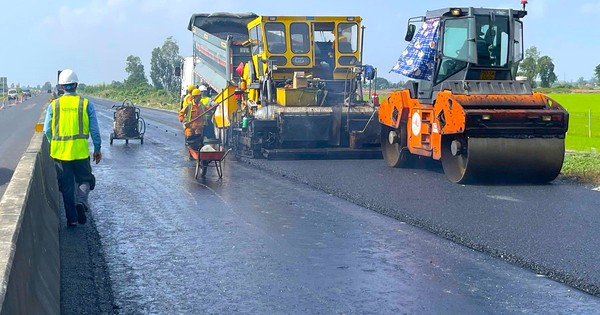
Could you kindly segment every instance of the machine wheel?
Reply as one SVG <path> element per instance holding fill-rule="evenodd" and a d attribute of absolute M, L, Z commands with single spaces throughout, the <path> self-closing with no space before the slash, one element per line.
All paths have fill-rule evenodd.
<path fill-rule="evenodd" d="M 415 156 L 411 154 L 407 146 L 407 140 L 406 123 L 402 122 L 401 121 L 399 129 L 394 129 L 385 125 L 382 125 L 381 132 L 381 146 L 384 159 L 390 167 L 399 168 L 406 168 L 411 166 L 414 160 Z"/>
<path fill-rule="evenodd" d="M 110 135 L 110 139 L 109 137 L 110 141 L 110 145 L 114 144 L 113 143 L 114 135 L 112 132 Z"/>
<path fill-rule="evenodd" d="M 447 177 L 451 182 L 458 183 L 466 183 L 472 178 L 467 171 L 468 157 L 469 157 L 467 145 L 467 138 L 463 135 L 455 135 L 453 136 L 443 136 L 442 141 L 442 152 L 441 160 L 444 172 Z"/>

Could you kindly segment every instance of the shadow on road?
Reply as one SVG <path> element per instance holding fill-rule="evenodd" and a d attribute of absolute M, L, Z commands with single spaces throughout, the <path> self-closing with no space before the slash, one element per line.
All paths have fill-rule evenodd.
<path fill-rule="evenodd" d="M 11 179 L 14 172 L 14 170 L 9 169 L 0 167 L 0 185 L 3 185 L 9 182 Z"/>

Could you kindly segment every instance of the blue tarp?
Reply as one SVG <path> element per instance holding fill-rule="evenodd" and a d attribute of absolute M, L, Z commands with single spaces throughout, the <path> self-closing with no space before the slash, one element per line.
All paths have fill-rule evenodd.
<path fill-rule="evenodd" d="M 407 47 L 403 52 L 395 66 L 389 72 L 395 72 L 410 78 L 421 80 L 426 80 L 431 81 L 434 69 L 434 60 L 439 33 L 440 22 L 439 18 L 425 20 L 421 28 L 417 33 Z"/>

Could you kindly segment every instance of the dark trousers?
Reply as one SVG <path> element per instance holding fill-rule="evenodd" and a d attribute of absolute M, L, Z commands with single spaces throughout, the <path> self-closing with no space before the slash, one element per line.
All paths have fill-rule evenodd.
<path fill-rule="evenodd" d="M 68 161 L 55 160 L 56 165 L 59 188 L 62 194 L 67 222 L 75 222 L 78 218 L 76 208 L 76 204 L 82 204 L 88 209 L 88 197 L 89 191 L 93 189 L 95 185 L 95 179 L 91 169 L 90 158 L 85 158 L 87 159 Z"/>

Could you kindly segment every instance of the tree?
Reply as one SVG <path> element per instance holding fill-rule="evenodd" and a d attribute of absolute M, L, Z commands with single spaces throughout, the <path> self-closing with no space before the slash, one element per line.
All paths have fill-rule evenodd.
<path fill-rule="evenodd" d="M 374 81 L 374 83 L 375 87 L 379 90 L 386 89 L 390 88 L 390 82 L 386 79 L 382 77 L 377 77 Z"/>
<path fill-rule="evenodd" d="M 545 56 L 541 56 L 538 61 L 538 69 L 541 82 L 541 86 L 546 88 L 551 86 L 558 79 L 554 71 L 555 66 L 554 66 L 552 58 Z"/>
<path fill-rule="evenodd" d="M 535 81 L 539 73 L 538 62 L 540 58 L 540 54 L 534 45 L 526 50 L 525 54 L 525 58 L 523 59 L 519 65 L 518 75 L 527 77 L 527 81 L 531 84 L 532 87 L 535 87 Z"/>
<path fill-rule="evenodd" d="M 125 84 L 129 86 L 135 86 L 149 83 L 148 82 L 145 76 L 143 63 L 142 65 L 141 60 L 138 56 L 131 55 L 127 57 L 126 64 L 126 71 L 128 75 L 127 79 L 125 80 Z"/>
<path fill-rule="evenodd" d="M 42 87 L 42 91 L 52 90 L 52 86 L 51 82 L 47 81 L 46 81 Z"/>
<path fill-rule="evenodd" d="M 588 83 L 585 79 L 584 77 L 580 77 L 577 81 L 577 83 L 576 81 L 577 86 L 582 87 L 588 84 Z"/>
<path fill-rule="evenodd" d="M 595 81 L 598 83 L 600 83 L 600 64 L 595 67 Z"/>
<path fill-rule="evenodd" d="M 179 54 L 179 48 L 176 42 L 172 37 L 168 37 L 161 47 L 157 47 L 153 49 L 151 59 L 151 66 L 150 77 L 155 88 L 160 89 L 164 89 L 175 94 L 179 89 L 179 81 L 175 74 L 175 67 L 182 63 L 182 58 Z"/>

